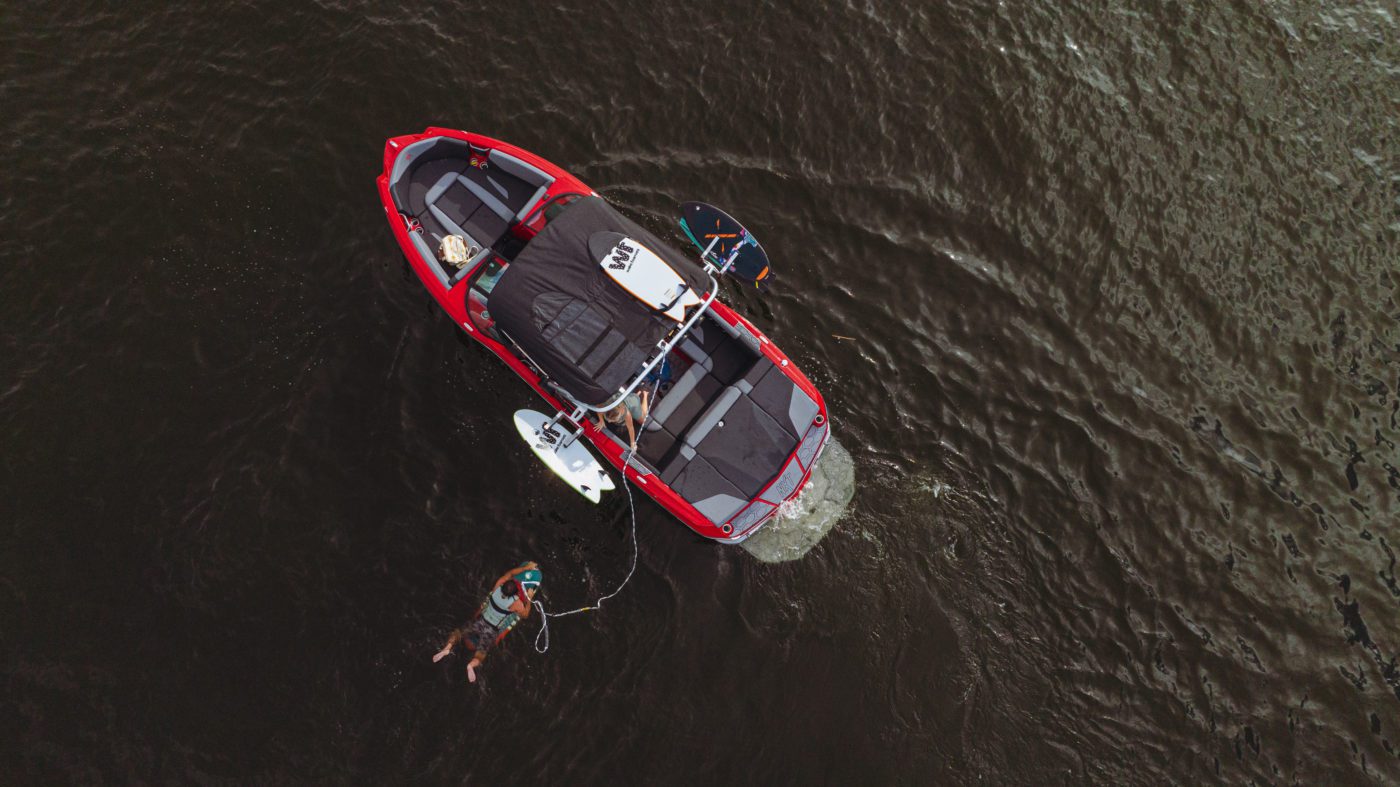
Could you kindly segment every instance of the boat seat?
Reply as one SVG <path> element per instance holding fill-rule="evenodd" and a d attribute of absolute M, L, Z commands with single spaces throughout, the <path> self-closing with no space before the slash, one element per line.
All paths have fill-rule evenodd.
<path fill-rule="evenodd" d="M 744 343 L 737 341 L 739 331 L 711 314 L 693 326 L 680 347 L 685 354 L 704 366 L 722 385 L 733 384 L 743 376 L 761 356 Z"/>
<path fill-rule="evenodd" d="M 803 437 L 820 411 L 817 404 L 785 374 L 769 361 L 762 370 L 759 365 L 737 385 L 741 387 L 753 378 L 752 388 L 748 395 L 752 401 L 795 439 Z"/>
<path fill-rule="evenodd" d="M 681 437 L 684 444 L 693 448 L 697 446 L 708 437 L 711 431 L 722 424 L 722 420 L 739 398 L 743 395 L 738 388 L 731 386 L 725 390 L 685 432 Z"/>
<path fill-rule="evenodd" d="M 426 214 L 451 233 L 461 235 L 479 247 L 486 248 L 492 246 L 506 231 L 514 213 L 499 197 L 473 178 L 461 173 L 447 172 L 425 194 Z"/>
<path fill-rule="evenodd" d="M 683 446 L 661 471 L 662 480 L 716 525 L 726 522 L 741 510 L 751 500 L 722 475 L 703 457 L 697 455 L 687 447 Z"/>
<path fill-rule="evenodd" d="M 423 198 L 427 213 L 453 234 L 460 234 L 482 248 L 492 247 L 507 231 L 511 223 L 522 219 L 546 193 L 555 180 L 543 171 L 509 155 L 493 150 L 488 155 L 489 165 L 484 168 L 467 166 L 459 171 L 450 169 L 442 174 L 426 192 Z"/>
<path fill-rule="evenodd" d="M 724 332 L 717 323 L 719 319 L 710 314 L 693 325 L 686 338 L 693 341 L 700 350 L 707 356 L 716 350 L 726 341 Z"/>
<path fill-rule="evenodd" d="M 699 365 L 707 370 L 712 369 L 713 365 L 710 357 L 698 343 L 688 337 L 680 343 L 678 349 L 695 364 Z"/>
<path fill-rule="evenodd" d="M 415 168 L 406 186 L 406 203 L 400 206 L 402 210 L 414 216 L 422 214 L 427 208 L 426 195 L 448 174 L 459 174 L 466 166 L 466 162 L 459 158 L 444 158 L 424 162 Z"/>
<path fill-rule="evenodd" d="M 684 432 L 678 432 L 679 441 L 671 450 L 673 457 L 663 461 L 665 472 L 678 473 L 678 469 L 667 462 L 687 462 L 699 457 L 743 495 L 752 498 L 773 480 L 775 469 L 783 466 L 820 411 L 818 405 L 779 368 L 766 358 L 759 358 L 745 375 L 715 398 Z"/>
<path fill-rule="evenodd" d="M 740 394 L 737 388 L 731 387 L 724 398 L 715 403 L 723 408 L 713 420 L 708 412 L 682 439 L 720 475 L 748 498 L 755 496 L 770 482 L 794 450 L 798 441 L 782 424 L 747 395 Z"/>
<path fill-rule="evenodd" d="M 747 394 L 752 392 L 754 388 L 775 365 L 765 356 L 759 356 L 743 377 L 737 380 L 734 385 Z"/>
<path fill-rule="evenodd" d="M 496 213 L 508 222 L 523 219 L 524 215 L 546 191 L 553 179 L 547 179 L 543 185 L 533 181 L 522 179 L 501 167 L 489 165 L 484 168 L 468 167 L 461 173 L 463 178 L 491 196 L 496 203 Z M 493 152 L 493 156 L 490 161 L 501 161 Z"/>
<path fill-rule="evenodd" d="M 709 369 L 711 374 L 723 384 L 727 385 L 732 384 L 743 377 L 747 371 L 751 369 L 758 357 L 747 347 L 735 341 L 725 341 L 709 355 Z"/>
<path fill-rule="evenodd" d="M 653 428 L 653 421 L 648 419 L 647 426 L 637 438 L 638 447 L 637 454 L 643 459 L 653 465 L 659 465 L 678 444 L 678 440 L 676 436 L 664 428 L 658 425 Z"/>
<path fill-rule="evenodd" d="M 704 367 L 697 363 L 691 365 L 673 384 L 670 390 L 652 406 L 646 429 L 651 430 L 664 428 L 674 435 L 683 434 L 706 407 L 725 388 L 720 382 L 708 373 Z"/>
<path fill-rule="evenodd" d="M 436 252 L 424 237 L 425 232 L 409 232 L 408 236 L 420 255 L 426 260 L 437 262 L 436 266 L 431 264 L 430 269 L 444 288 L 451 288 L 452 281 L 443 263 L 439 262 Z M 440 241 L 441 235 L 436 239 Z"/>
<path fill-rule="evenodd" d="M 483 246 L 472 238 L 471 242 L 481 247 L 481 251 L 460 269 L 439 259 L 438 252 L 442 239 L 450 234 L 461 234 L 460 227 L 448 227 L 429 211 L 425 210 L 419 220 L 422 226 L 422 231 L 408 233 L 411 241 L 424 259 L 434 263 L 433 272 L 444 285 L 449 288 L 459 279 L 468 273 L 486 256 L 491 253 L 489 246 Z"/>
<path fill-rule="evenodd" d="M 495 176 L 493 186 L 498 189 L 504 189 L 508 194 L 502 198 L 514 209 L 513 217 L 514 221 L 523 221 L 527 214 L 543 197 L 555 180 L 553 176 L 536 167 L 516 157 L 498 150 L 492 150 L 487 157 L 492 168 L 485 171 L 489 182 Z M 522 184 L 523 188 L 517 189 L 511 185 L 511 180 Z"/>

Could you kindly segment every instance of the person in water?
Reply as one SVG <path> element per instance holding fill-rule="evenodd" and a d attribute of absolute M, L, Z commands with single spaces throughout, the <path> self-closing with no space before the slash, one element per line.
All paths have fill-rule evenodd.
<path fill-rule="evenodd" d="M 433 656 L 433 663 L 438 662 L 450 654 L 458 643 L 464 643 L 473 649 L 473 656 L 466 668 L 469 681 L 474 683 L 476 679 L 475 668 L 480 666 L 495 643 L 521 619 L 529 617 L 532 609 L 530 591 L 538 588 L 542 580 L 542 574 L 536 562 L 529 562 L 502 575 L 496 582 L 477 615 L 469 624 L 453 632 L 440 651 Z"/>
<path fill-rule="evenodd" d="M 636 451 L 637 426 L 646 419 L 649 409 L 649 390 L 643 390 L 639 393 L 635 391 L 630 393 L 617 405 L 606 413 L 598 415 L 597 425 L 601 429 L 625 424 L 628 440 L 632 451 Z"/>

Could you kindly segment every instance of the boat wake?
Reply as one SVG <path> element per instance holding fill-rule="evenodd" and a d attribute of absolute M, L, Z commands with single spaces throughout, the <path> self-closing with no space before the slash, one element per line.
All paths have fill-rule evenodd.
<path fill-rule="evenodd" d="M 757 533 L 739 545 L 760 561 L 772 563 L 795 560 L 804 556 L 829 532 L 845 513 L 855 491 L 854 463 L 850 454 L 833 436 L 813 471 L 807 486 L 798 498 L 783 505 L 774 518 Z"/>

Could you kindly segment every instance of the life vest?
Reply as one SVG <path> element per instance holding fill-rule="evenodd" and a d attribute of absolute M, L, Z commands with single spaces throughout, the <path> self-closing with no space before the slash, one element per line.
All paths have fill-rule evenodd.
<path fill-rule="evenodd" d="M 480 613 L 481 617 L 503 634 L 517 623 L 520 616 L 509 609 L 517 598 L 524 598 L 526 604 L 531 603 L 528 595 L 522 596 L 521 591 L 537 589 L 542 581 L 542 572 L 537 569 L 520 570 L 499 587 L 495 588 L 489 595 Z M 516 586 L 517 594 L 509 597 L 502 591 L 507 585 Z"/>
<path fill-rule="evenodd" d="M 505 584 L 493 590 L 489 595 L 480 616 L 498 630 L 504 630 L 511 625 L 516 614 L 510 611 L 510 607 L 519 596 L 506 596 L 503 592 L 503 588 L 512 583 L 509 579 Z"/>

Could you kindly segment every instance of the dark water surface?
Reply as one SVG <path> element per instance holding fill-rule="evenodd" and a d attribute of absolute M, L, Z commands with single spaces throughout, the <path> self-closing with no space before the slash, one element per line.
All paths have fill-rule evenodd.
<path fill-rule="evenodd" d="M 11 782 L 419 782 L 489 784 L 1400 783 L 1400 450 L 1400 7 L 1386 2 L 775 4 L 326 3 L 0 3 L 0 580 L 0 773 Z M 570 169 L 649 226 L 673 235 L 673 203 L 699 197 L 727 206 L 759 232 L 782 277 L 768 299 L 730 294 L 821 386 L 860 483 L 848 516 L 801 561 L 773 565 L 698 539 L 648 501 L 640 505 L 638 576 L 602 613 L 556 621 L 549 653 L 534 654 L 532 619 L 468 687 L 458 661 L 432 666 L 431 653 L 505 565 L 531 556 L 545 563 L 549 604 L 570 607 L 610 588 L 626 571 L 628 512 L 620 494 L 595 508 L 551 478 L 514 436 L 509 413 L 536 402 L 505 368 L 461 337 L 406 269 L 373 190 L 385 138 L 435 124 L 472 129 L 519 143 Z"/>

